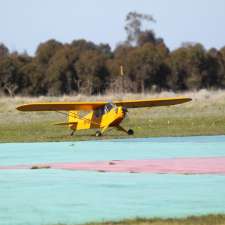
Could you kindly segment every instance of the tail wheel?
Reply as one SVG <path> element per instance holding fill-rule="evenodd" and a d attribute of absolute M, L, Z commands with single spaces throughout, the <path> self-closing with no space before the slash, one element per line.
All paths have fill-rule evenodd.
<path fill-rule="evenodd" d="M 133 135 L 134 133 L 135 132 L 131 129 L 130 128 L 127 132 L 128 135 Z"/>
<path fill-rule="evenodd" d="M 96 131 L 95 136 L 97 137 L 99 137 L 103 134 L 99 131 Z"/>

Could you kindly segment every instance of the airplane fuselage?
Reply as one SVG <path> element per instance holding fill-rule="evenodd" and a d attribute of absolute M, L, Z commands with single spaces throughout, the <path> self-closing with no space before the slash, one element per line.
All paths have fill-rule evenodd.
<path fill-rule="evenodd" d="M 103 109 L 96 110 L 89 113 L 83 117 L 79 118 L 76 111 L 70 111 L 69 116 L 69 120 L 72 124 L 69 125 L 70 128 L 75 131 L 76 130 L 81 130 L 95 128 L 103 128 L 113 126 L 118 126 L 122 121 L 125 117 L 126 113 L 123 107 L 119 106 L 121 107 L 113 107 L 107 111 Z"/>

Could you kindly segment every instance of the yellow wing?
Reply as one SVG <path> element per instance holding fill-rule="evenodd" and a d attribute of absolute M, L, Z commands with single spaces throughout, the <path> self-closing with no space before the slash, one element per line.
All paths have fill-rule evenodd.
<path fill-rule="evenodd" d="M 94 110 L 99 108 L 104 107 L 105 104 L 107 104 L 107 102 L 48 102 L 44 103 L 34 103 L 22 105 L 16 108 L 21 111 L 73 111 L 73 110 L 77 111 L 81 110 L 86 111 Z"/>
<path fill-rule="evenodd" d="M 161 98 L 153 99 L 139 100 L 121 101 L 117 101 L 113 103 L 119 106 L 123 106 L 127 108 L 131 108 L 146 107 L 166 106 L 174 105 L 179 104 L 180 104 L 191 101 L 192 100 L 191 98 L 183 97 L 174 97 L 170 98 Z"/>
<path fill-rule="evenodd" d="M 108 102 L 47 102 L 45 103 L 35 103 L 22 105 L 16 108 L 19 110 L 22 111 L 67 111 L 78 110 L 88 111 L 93 110 L 104 107 Z M 173 98 L 160 98 L 156 99 L 136 100 L 122 101 L 118 101 L 112 102 L 116 105 L 119 106 L 123 106 L 127 108 L 149 107 L 160 106 L 166 106 L 184 103 L 192 100 L 190 99 L 192 98 L 180 97 L 175 97 Z"/>

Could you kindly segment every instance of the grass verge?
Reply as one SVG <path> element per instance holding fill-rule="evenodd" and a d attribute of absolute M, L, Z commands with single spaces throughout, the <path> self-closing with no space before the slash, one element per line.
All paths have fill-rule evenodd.
<path fill-rule="evenodd" d="M 94 223 L 89 223 L 85 225 L 225 225 L 225 215 L 221 215 L 216 215 L 196 216 L 192 216 L 185 218 L 175 218 L 163 219 L 157 218 L 149 219 L 141 218 L 124 220 L 115 222 L 111 221 L 110 222 Z M 59 225 L 63 225 L 65 224 L 61 224 Z"/>
<path fill-rule="evenodd" d="M 193 101 L 185 104 L 175 106 L 134 109 L 129 110 L 129 114 L 122 124 L 125 128 L 132 128 L 135 133 L 133 137 L 137 138 L 142 137 L 175 136 L 206 135 L 218 135 L 225 134 L 225 91 L 203 91 L 194 93 L 184 93 L 183 95 L 193 98 Z M 124 99 L 138 99 L 175 96 L 175 93 L 161 93 L 157 95 L 144 94 L 146 95 L 131 95 L 133 94 L 110 96 L 96 96 L 92 97 L 82 96 L 65 96 L 57 98 L 53 97 L 30 98 L 22 97 L 9 98 L 3 97 L 0 98 L 0 142 L 26 142 L 49 141 L 62 141 L 91 140 L 96 139 L 95 135 L 95 130 L 79 131 L 72 137 L 69 135 L 70 131 L 67 127 L 52 126 L 57 122 L 64 122 L 68 119 L 63 115 L 52 112 L 20 112 L 16 110 L 16 106 L 26 103 L 45 101 L 85 101 Z M 129 138 L 126 134 L 111 128 L 100 139 Z"/>

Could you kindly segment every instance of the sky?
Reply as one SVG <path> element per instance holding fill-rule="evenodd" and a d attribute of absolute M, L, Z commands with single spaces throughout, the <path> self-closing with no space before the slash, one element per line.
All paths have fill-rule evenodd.
<path fill-rule="evenodd" d="M 172 50 L 180 47 L 182 43 L 189 42 L 197 42 L 201 43 L 208 49 L 214 47 L 219 49 L 225 45 L 225 0 L 110 0 L 18 0 L 0 0 L 0 43 L 4 43 L 11 51 L 27 52 L 33 56 L 38 45 L 50 39 L 55 39 L 63 43 L 67 43 L 77 39 L 85 39 L 93 42 L 97 44 L 102 43 L 109 43 L 113 50 L 116 45 L 126 39 L 126 33 L 124 29 L 126 16 L 129 12 L 134 11 L 145 14 L 151 14 L 157 22 L 148 24 L 150 25 L 146 28 L 153 29 L 158 37 L 162 37 L 168 47 Z"/>

